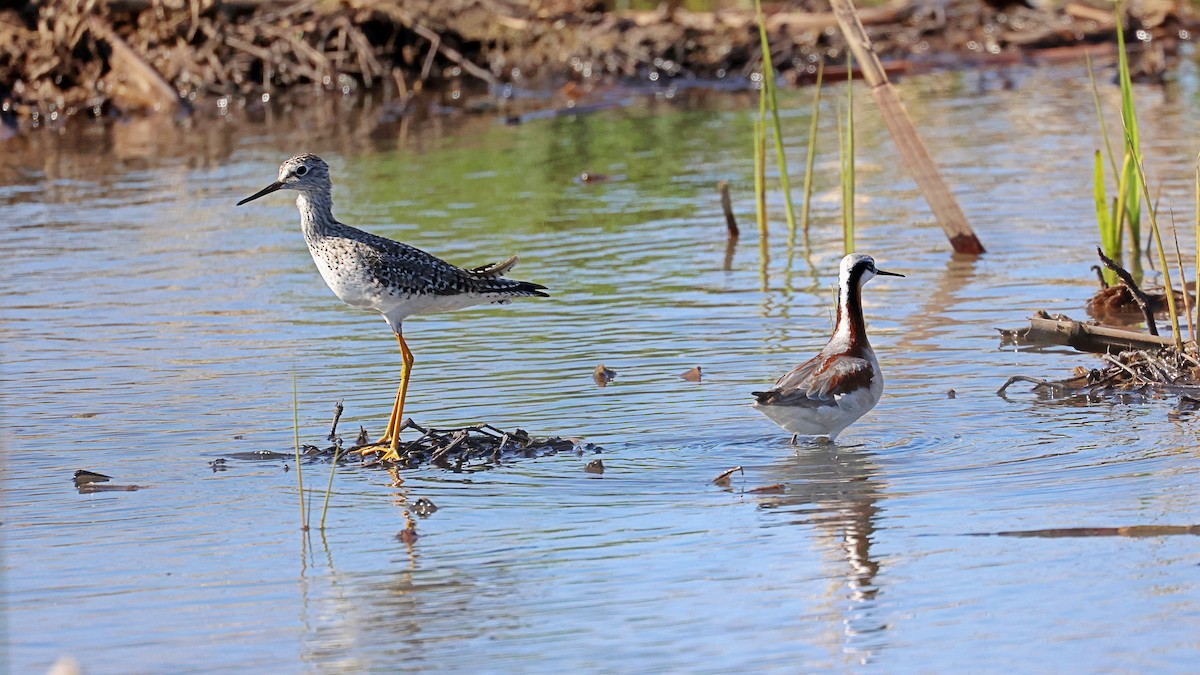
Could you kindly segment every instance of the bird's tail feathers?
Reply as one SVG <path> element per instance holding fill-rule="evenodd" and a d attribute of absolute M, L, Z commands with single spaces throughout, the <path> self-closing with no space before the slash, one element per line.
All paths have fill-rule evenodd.
<path fill-rule="evenodd" d="M 513 268 L 519 260 L 519 256 L 514 255 L 503 261 L 486 265 L 468 270 L 474 276 L 485 279 L 492 279 L 499 278 Z"/>

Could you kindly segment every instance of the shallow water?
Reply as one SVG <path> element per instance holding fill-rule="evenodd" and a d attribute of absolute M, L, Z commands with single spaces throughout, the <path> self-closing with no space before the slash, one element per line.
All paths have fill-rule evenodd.
<path fill-rule="evenodd" d="M 736 94 L 696 94 L 691 102 L 638 100 L 619 110 L 505 126 L 486 116 L 374 125 L 372 112 L 282 116 L 236 126 L 204 121 L 187 130 L 145 121 L 16 139 L 0 173 L 5 418 L 4 576 L 10 672 L 42 672 L 58 655 L 72 654 L 91 672 L 500 670 L 1045 670 L 1193 670 L 1200 647 L 1200 546 L 1195 537 L 1021 538 L 970 534 L 1100 526 L 1200 523 L 1195 421 L 1167 419 L 1175 401 L 1054 403 L 1015 386 L 1006 401 L 993 393 L 1012 374 L 1059 377 L 1096 360 L 1067 350 L 1001 351 L 994 327 L 1019 325 L 1036 308 L 1079 316 L 1094 283 L 1091 154 L 1099 142 L 1084 69 L 1074 67 L 918 77 L 902 84 L 910 111 L 990 253 L 977 260 L 954 260 L 861 90 L 857 92 L 859 249 L 908 278 L 874 280 L 865 296 L 871 335 L 888 377 L 886 398 L 832 448 L 789 448 L 787 437 L 746 405 L 749 394 L 817 350 L 827 336 L 840 240 L 834 121 L 841 87 L 827 91 L 810 254 L 774 223 L 764 269 L 752 222 L 749 100 Z M 383 429 L 400 361 L 382 319 L 340 305 L 315 274 L 290 199 L 276 195 L 237 209 L 232 204 L 273 180 L 278 162 L 297 151 L 318 152 L 333 165 L 339 218 L 471 266 L 521 253 L 514 277 L 549 285 L 553 298 L 409 320 L 405 332 L 417 358 L 407 414 L 439 426 L 479 422 L 584 438 L 603 447 L 604 476 L 583 472 L 588 455 L 515 460 L 488 472 L 408 471 L 397 489 L 386 472 L 352 467 L 338 473 L 326 534 L 301 535 L 291 460 L 208 462 L 236 452 L 291 450 L 294 380 L 302 442 L 321 443 L 337 399 L 344 399 L 343 436 Z M 1179 223 L 1189 223 L 1199 97 L 1195 66 L 1185 66 L 1175 89 L 1139 91 L 1147 161 Z M 745 234 L 727 272 L 716 181 L 730 179 Z M 786 126 L 793 176 L 802 174 L 809 91 L 788 92 Z M 439 506 L 412 547 L 397 541 L 405 505 L 425 496 Z M 78 495 L 69 480 L 75 468 L 98 470 L 142 491 Z M 319 509 L 328 466 L 308 466 L 303 475 Z M 590 379 L 598 362 L 619 373 L 605 389 Z M 726 489 L 709 481 L 736 464 L 745 468 Z M 572 179 L 585 170 L 610 180 L 587 185 Z M 698 364 L 701 384 L 677 377 Z"/>

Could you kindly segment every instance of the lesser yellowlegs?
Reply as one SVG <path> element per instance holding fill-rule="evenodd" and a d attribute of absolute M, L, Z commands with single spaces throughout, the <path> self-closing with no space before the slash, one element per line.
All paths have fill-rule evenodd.
<path fill-rule="evenodd" d="M 882 395 L 884 380 L 878 361 L 868 341 L 861 303 L 861 287 L 876 275 L 905 276 L 877 269 L 872 257 L 860 254 L 850 254 L 842 259 L 840 267 L 837 320 L 832 337 L 818 354 L 781 377 L 769 391 L 752 393 L 757 399 L 754 407 L 787 431 L 800 436 L 813 436 L 833 442 L 838 434 L 874 407 Z"/>
<path fill-rule="evenodd" d="M 302 229 L 308 248 L 325 282 L 341 300 L 357 308 L 380 312 L 397 337 L 402 357 L 400 385 L 384 435 L 376 445 L 386 446 L 385 458 L 396 459 L 406 396 L 414 360 L 402 334 L 402 321 L 410 315 L 439 313 L 487 303 L 505 303 L 516 297 L 531 296 L 547 297 L 542 285 L 502 278 L 518 261 L 516 255 L 501 262 L 472 269 L 460 268 L 414 247 L 360 230 L 337 221 L 332 214 L 332 186 L 328 164 L 314 154 L 301 154 L 285 161 L 280 167 L 277 181 L 237 204 L 243 204 L 279 190 L 296 190 Z"/>

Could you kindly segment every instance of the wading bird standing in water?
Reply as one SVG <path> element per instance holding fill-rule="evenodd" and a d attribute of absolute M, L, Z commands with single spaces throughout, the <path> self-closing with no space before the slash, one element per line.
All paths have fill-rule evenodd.
<path fill-rule="evenodd" d="M 877 269 L 872 257 L 860 254 L 850 254 L 842 259 L 840 266 L 837 319 L 832 337 L 818 354 L 781 377 L 769 391 L 751 393 L 757 398 L 754 407 L 787 431 L 799 436 L 813 436 L 833 443 L 838 434 L 874 407 L 881 397 L 884 385 L 882 372 L 867 337 L 861 302 L 861 287 L 876 275 L 905 276 Z"/>
<path fill-rule="evenodd" d="M 386 446 L 384 458 L 399 459 L 398 446 L 406 395 L 411 376 L 414 359 L 402 335 L 402 321 L 410 315 L 439 313 L 487 303 L 506 303 L 516 297 L 532 296 L 547 297 L 542 285 L 502 278 L 518 261 L 516 255 L 502 262 L 472 269 L 462 269 L 414 247 L 366 232 L 338 222 L 332 214 L 332 186 L 328 164 L 313 154 L 301 154 L 285 161 L 280 167 L 277 180 L 262 190 L 239 202 L 238 206 L 279 190 L 296 190 L 302 229 L 308 248 L 325 282 L 340 299 L 356 308 L 380 312 L 397 337 L 402 357 L 401 381 L 385 433 L 375 445 Z"/>

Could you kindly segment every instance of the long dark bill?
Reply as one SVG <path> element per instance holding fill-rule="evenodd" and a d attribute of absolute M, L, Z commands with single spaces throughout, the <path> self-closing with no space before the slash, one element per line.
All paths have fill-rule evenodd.
<path fill-rule="evenodd" d="M 269 185 L 255 194 L 240 201 L 236 204 L 239 206 L 279 190 L 283 187 L 283 184 L 277 181 Z"/>
<path fill-rule="evenodd" d="M 876 269 L 876 274 L 879 275 L 905 277 L 905 275 L 898 273 L 891 272 L 878 269 Z M 255 195 L 256 197 L 261 195 Z"/>

